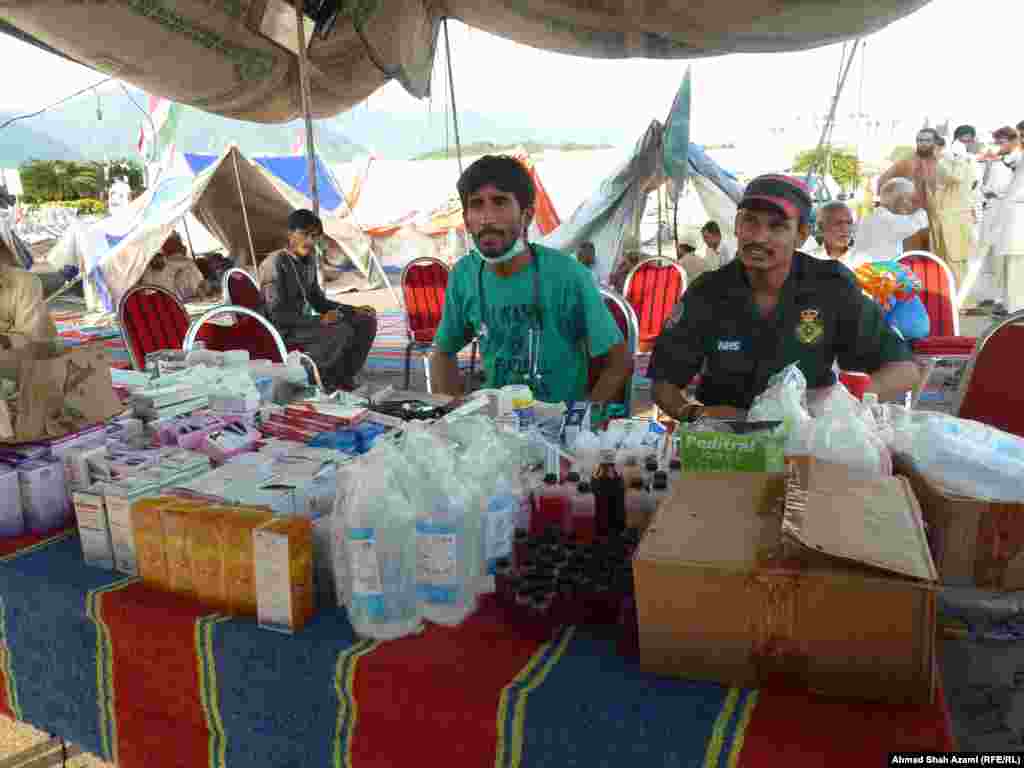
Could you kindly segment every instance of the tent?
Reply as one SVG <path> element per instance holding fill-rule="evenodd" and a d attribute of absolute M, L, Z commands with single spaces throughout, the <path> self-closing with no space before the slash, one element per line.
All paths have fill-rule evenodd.
<path fill-rule="evenodd" d="M 76 263 L 87 276 L 86 299 L 91 309 L 101 306 L 112 311 L 124 293 L 139 281 L 153 256 L 179 222 L 191 213 L 241 266 L 251 262 L 250 252 L 258 258 L 286 246 L 287 218 L 294 209 L 311 205 L 305 197 L 272 175 L 265 167 L 246 158 L 234 145 L 196 176 L 179 163 L 171 167 L 152 187 L 118 214 L 90 225 L 75 225 L 65 233 L 51 252 L 49 261 L 57 267 Z M 380 273 L 370 276 L 370 240 L 347 220 L 328 213 L 322 216 L 326 233 L 333 242 L 328 258 L 333 264 L 353 267 L 353 275 L 361 287 L 369 287 L 381 279 Z"/>
<path fill-rule="evenodd" d="M 277 180 L 283 181 L 290 189 L 311 200 L 312 194 L 307 159 L 304 155 L 274 156 L 254 155 L 251 160 L 266 170 Z M 337 212 L 345 207 L 345 201 L 328 167 L 317 156 L 316 161 L 316 173 L 320 205 L 322 210 L 329 212 Z M 198 175 L 218 161 L 218 156 L 213 154 L 184 153 L 184 159 L 193 174 Z"/>
<path fill-rule="evenodd" d="M 651 123 L 628 157 L 618 163 L 576 209 L 569 219 L 538 242 L 568 253 L 574 253 L 581 243 L 588 240 L 594 243 L 597 256 L 595 270 L 602 279 L 607 279 L 629 241 L 637 238 L 642 243 L 657 242 L 657 206 L 649 206 L 649 200 L 666 181 L 662 163 L 662 124 L 656 120 Z M 679 231 L 711 219 L 717 220 L 726 236 L 731 233 L 737 204 L 743 192 L 734 177 L 715 163 L 700 146 L 691 143 L 689 149 L 689 181 L 680 201 Z M 669 229 L 663 232 L 663 240 L 668 246 L 667 253 L 672 254 L 671 215 L 661 217 Z"/>
<path fill-rule="evenodd" d="M 873 0 L 869 3 L 822 0 L 777 0 L 771 3 L 738 0 L 704 3 L 676 0 L 638 5 L 630 0 L 609 0 L 596 4 L 588 0 L 505 0 L 451 0 L 441 3 L 379 0 L 336 5 L 341 14 L 329 35 L 307 35 L 310 64 L 309 90 L 314 117 L 330 117 L 359 104 L 389 80 L 396 80 L 417 99 L 429 96 L 441 18 L 447 17 L 535 48 L 597 58 L 691 59 L 734 52 L 766 52 L 799 50 L 864 36 L 925 5 L 928 0 Z M 294 6 L 285 0 L 269 0 L 254 4 L 171 1 L 164 2 L 70 3 L 65 0 L 34 0 L 7 4 L 0 28 L 38 46 L 56 49 L 72 59 L 103 72 L 116 69 L 118 76 L 147 92 L 228 117 L 267 123 L 283 122 L 301 116 Z"/>
<path fill-rule="evenodd" d="M 348 197 L 353 222 L 372 238 L 377 256 L 386 272 L 397 275 L 411 260 L 424 256 L 435 256 L 452 263 L 466 251 L 466 245 L 461 205 L 455 189 L 459 174 L 457 160 L 389 161 L 372 157 L 339 166 L 338 173 L 342 186 L 351 189 Z M 546 156 L 536 161 L 522 149 L 514 153 L 529 169 L 536 190 L 535 215 L 530 234 L 535 240 L 554 230 L 560 223 L 556 207 L 537 169 L 546 162 Z M 478 158 L 463 158 L 464 167 Z"/>

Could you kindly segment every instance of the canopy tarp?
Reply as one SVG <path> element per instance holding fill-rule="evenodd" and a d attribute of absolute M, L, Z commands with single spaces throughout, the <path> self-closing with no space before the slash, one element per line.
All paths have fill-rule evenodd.
<path fill-rule="evenodd" d="M 258 155 L 249 158 L 271 173 L 275 178 L 284 182 L 307 198 L 312 198 L 312 191 L 309 178 L 307 157 L 295 155 L 285 156 L 264 156 Z M 320 205 L 322 210 L 333 212 L 344 205 L 344 198 L 337 187 L 329 170 L 318 156 L 316 160 L 317 168 L 316 172 Z M 198 174 L 205 170 L 218 160 L 218 156 L 213 154 L 185 153 L 185 159 L 194 174 Z"/>
<path fill-rule="evenodd" d="M 51 264 L 76 263 L 87 274 L 94 298 L 91 302 L 112 311 L 126 291 L 140 280 L 152 257 L 183 218 L 191 212 L 239 265 L 250 264 L 250 241 L 258 259 L 287 245 L 287 218 L 294 209 L 311 205 L 297 190 L 288 195 L 281 189 L 285 186 L 260 165 L 250 161 L 233 146 L 195 177 L 179 167 L 169 171 L 139 198 L 113 216 L 89 226 L 73 226 L 51 250 Z M 335 265 L 353 266 L 361 287 L 370 287 L 369 239 L 348 221 L 326 213 L 322 217 L 326 233 L 333 242 L 327 261 Z M 242 206 L 243 199 L 248 220 L 248 229 Z"/>
<path fill-rule="evenodd" d="M 769 3 L 741 0 L 701 3 L 679 0 L 638 5 L 630 0 L 514 0 L 449 0 L 444 3 L 424 3 L 417 0 L 376 0 L 340 3 L 341 13 L 330 37 L 309 42 L 311 103 L 315 118 L 333 116 L 361 102 L 386 82 L 396 79 L 416 98 L 428 97 L 440 21 L 445 15 L 483 30 L 538 48 L 597 58 L 688 59 L 728 53 L 791 51 L 838 42 L 871 33 L 925 5 L 928 0 L 873 0 L 848 4 L 831 0 L 779 0 Z M 301 115 L 294 6 L 281 0 L 252 3 L 197 0 L 147 0 L 143 2 L 70 3 L 65 0 L 23 0 L 5 5 L 3 30 L 126 81 L 150 93 L 229 117 L 258 122 L 286 122 Z"/>

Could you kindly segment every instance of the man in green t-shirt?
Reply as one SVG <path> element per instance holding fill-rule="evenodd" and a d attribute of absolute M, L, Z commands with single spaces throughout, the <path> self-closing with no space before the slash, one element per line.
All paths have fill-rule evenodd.
<path fill-rule="evenodd" d="M 590 357 L 607 357 L 602 373 L 588 399 L 599 404 L 616 399 L 628 374 L 628 361 L 622 334 L 603 301 L 588 269 L 563 253 L 525 241 L 534 210 L 535 189 L 527 169 L 513 157 L 484 156 L 468 167 L 456 185 L 462 202 L 465 223 L 476 247 L 456 264 L 448 280 L 444 310 L 431 359 L 431 375 L 434 392 L 456 395 L 463 393 L 455 355 L 474 338 L 479 338 L 487 387 L 499 388 L 511 384 L 528 384 L 538 400 L 553 402 L 587 399 L 587 371 Z"/>

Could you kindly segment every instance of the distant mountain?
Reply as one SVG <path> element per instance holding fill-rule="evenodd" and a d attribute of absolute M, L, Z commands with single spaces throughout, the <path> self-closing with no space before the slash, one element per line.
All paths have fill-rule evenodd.
<path fill-rule="evenodd" d="M 375 111 L 363 105 L 325 122 L 330 123 L 350 140 L 373 150 L 377 155 L 390 159 L 410 159 L 449 146 L 454 154 L 455 142 L 451 116 L 435 104 L 431 110 L 425 105 L 422 113 Z M 524 142 L 555 145 L 569 142 L 613 146 L 632 145 L 637 137 L 615 128 L 607 128 L 598 123 L 581 125 L 557 122 L 559 116 L 539 115 L 526 111 L 489 114 L 470 111 L 459 113 L 460 140 L 464 148 L 472 144 L 483 142 L 499 145 L 511 145 Z"/>
<path fill-rule="evenodd" d="M 80 97 L 61 108 L 15 123 L 0 131 L 0 167 L 13 167 L 28 159 L 65 159 L 101 161 L 126 156 L 136 156 L 140 127 L 147 118 L 140 109 L 148 108 L 148 97 L 144 92 L 129 88 L 130 97 L 119 87 L 100 88 L 99 98 L 93 95 Z M 176 144 L 181 150 L 197 152 L 220 152 L 234 141 L 245 154 L 291 154 L 302 125 L 301 121 L 274 125 L 242 122 L 207 113 L 190 107 L 183 107 L 184 111 L 180 119 Z M 345 162 L 366 151 L 350 141 L 337 130 L 332 120 L 315 121 L 318 154 L 328 163 Z M 0 122 L 8 117 L 0 115 Z"/>
<path fill-rule="evenodd" d="M 65 159 L 79 161 L 84 159 L 82 153 L 60 140 L 29 126 L 30 119 L 13 123 L 0 130 L 0 168 L 15 168 L 30 159 L 42 159 L 46 160 Z M 12 115 L 0 115 L 0 124 L 8 119 Z"/>
<path fill-rule="evenodd" d="M 587 151 L 611 149 L 612 145 L 604 144 L 580 144 L 569 142 L 558 144 L 541 143 L 530 141 L 521 141 L 502 145 L 486 142 L 476 142 L 462 146 L 463 153 L 468 156 L 473 156 L 486 154 L 509 153 L 521 148 L 528 154 L 534 155 L 539 154 L 547 150 L 554 150 L 560 152 Z M 412 160 L 423 160 L 446 159 L 455 156 L 455 147 L 445 147 L 413 157 Z"/>

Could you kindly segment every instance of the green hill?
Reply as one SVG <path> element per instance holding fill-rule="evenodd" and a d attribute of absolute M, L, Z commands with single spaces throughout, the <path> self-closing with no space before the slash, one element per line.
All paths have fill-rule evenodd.
<path fill-rule="evenodd" d="M 130 98 L 119 86 L 109 85 L 100 89 L 98 97 L 92 93 L 79 97 L 60 108 L 12 124 L 0 132 L 0 167 L 14 167 L 29 159 L 101 160 L 136 155 L 141 124 L 147 119 L 140 109 L 148 109 L 148 95 L 129 87 Z M 234 141 L 245 154 L 289 154 L 295 144 L 301 121 L 275 125 L 242 122 L 204 112 L 190 107 L 183 107 L 176 144 L 183 151 L 218 153 Z M 328 121 L 315 122 L 318 154 L 327 163 L 340 163 L 365 152 L 362 147 L 350 141 Z M 1 122 L 11 115 L 0 115 Z"/>
<path fill-rule="evenodd" d="M 546 150 L 553 150 L 562 152 L 599 150 L 613 148 L 607 144 L 582 144 L 571 142 L 553 144 L 527 141 L 511 144 L 497 144 L 484 141 L 462 145 L 462 155 L 471 156 L 487 154 L 506 154 L 522 148 L 529 154 L 538 154 Z M 456 156 L 454 146 L 446 149 L 438 149 L 415 156 L 412 160 L 430 160 L 452 158 Z"/>

